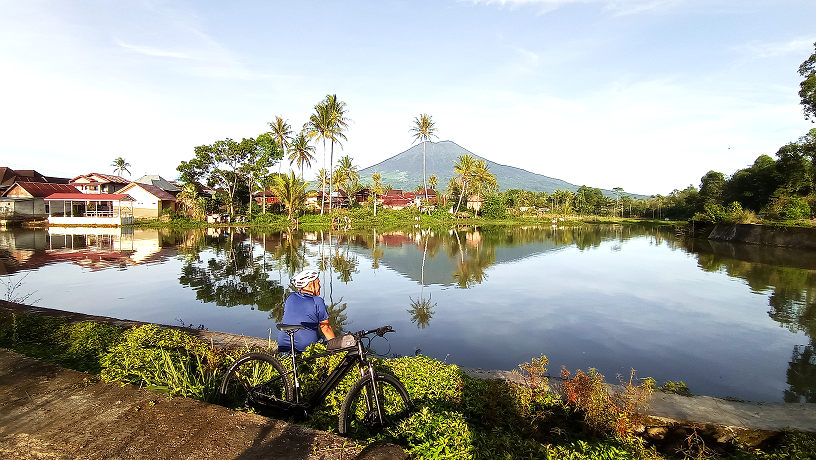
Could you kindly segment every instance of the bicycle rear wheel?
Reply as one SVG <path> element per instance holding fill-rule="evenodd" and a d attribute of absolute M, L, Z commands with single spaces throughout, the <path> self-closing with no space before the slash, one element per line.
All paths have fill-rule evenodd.
<path fill-rule="evenodd" d="M 291 402 L 293 398 L 293 391 L 291 381 L 283 366 L 274 356 L 264 353 L 248 353 L 238 358 L 228 369 L 222 380 L 219 393 L 221 404 L 227 407 L 253 409 L 263 412 L 269 412 L 286 408 L 281 402 Z"/>
<path fill-rule="evenodd" d="M 380 432 L 393 426 L 414 408 L 407 391 L 402 383 L 393 375 L 378 372 L 375 376 L 376 390 L 376 399 L 371 377 L 367 376 L 360 379 L 354 384 L 344 400 L 339 417 L 339 431 L 340 435 L 361 439 L 369 438 Z M 382 409 L 382 420 L 377 407 L 377 401 Z"/>

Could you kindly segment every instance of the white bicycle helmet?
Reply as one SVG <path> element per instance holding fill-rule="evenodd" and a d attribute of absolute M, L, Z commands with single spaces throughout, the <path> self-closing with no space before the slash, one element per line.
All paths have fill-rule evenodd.
<path fill-rule="evenodd" d="M 303 270 L 291 279 L 291 284 L 298 289 L 302 289 L 308 285 L 309 283 L 318 278 L 319 274 L 316 270 Z"/>

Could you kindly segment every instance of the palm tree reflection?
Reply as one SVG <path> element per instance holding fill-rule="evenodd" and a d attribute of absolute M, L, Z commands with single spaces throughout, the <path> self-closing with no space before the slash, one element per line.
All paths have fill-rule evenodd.
<path fill-rule="evenodd" d="M 431 297 L 429 294 L 429 298 L 425 299 L 421 297 L 415 300 L 409 296 L 411 308 L 406 311 L 411 315 L 411 322 L 417 324 L 417 327 L 423 329 L 428 325 L 434 314 L 433 308 L 436 307 L 436 303 L 431 303 Z"/>

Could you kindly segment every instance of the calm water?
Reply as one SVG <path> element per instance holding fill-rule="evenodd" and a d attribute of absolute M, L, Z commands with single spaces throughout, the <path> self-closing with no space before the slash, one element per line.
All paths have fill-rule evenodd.
<path fill-rule="evenodd" d="M 0 267 L 4 282 L 22 283 L 14 295 L 30 294 L 39 306 L 166 324 L 202 325 L 210 330 L 265 337 L 281 316 L 288 277 L 306 266 L 322 270 L 324 294 L 336 329 L 359 330 L 390 324 L 398 331 L 376 345 L 378 352 L 407 355 L 415 352 L 464 366 L 507 370 L 546 353 L 553 375 L 564 365 L 569 369 L 595 367 L 611 381 L 632 368 L 659 381 L 683 380 L 694 393 L 761 401 L 816 401 L 816 362 L 812 339 L 816 324 L 816 254 L 799 250 L 678 240 L 669 228 L 609 226 L 569 228 L 462 228 L 439 234 L 417 228 L 404 232 L 303 232 L 267 234 L 241 230 L 225 233 L 215 229 L 182 233 L 152 230 L 67 229 L 0 231 Z"/>

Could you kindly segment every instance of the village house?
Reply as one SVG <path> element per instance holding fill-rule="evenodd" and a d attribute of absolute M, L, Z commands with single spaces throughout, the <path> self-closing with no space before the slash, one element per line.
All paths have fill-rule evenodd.
<path fill-rule="evenodd" d="M 176 210 L 176 197 L 164 190 L 156 186 L 135 182 L 133 182 L 118 191 L 119 193 L 131 196 L 134 200 L 132 204 L 133 210 L 133 216 L 136 218 L 159 218 L 166 209 Z"/>
<path fill-rule="evenodd" d="M 155 186 L 167 192 L 175 197 L 182 191 L 182 188 L 158 175 L 145 175 L 133 181 L 137 183 Z"/>
<path fill-rule="evenodd" d="M 89 193 L 112 194 L 117 193 L 132 181 L 119 176 L 113 175 L 95 173 L 85 174 L 72 178 L 69 183 L 74 186 L 82 193 Z"/>
<path fill-rule="evenodd" d="M 0 195 L 5 196 L 5 192 L 17 183 L 30 182 L 39 183 L 68 184 L 69 179 L 65 178 L 49 177 L 41 174 L 34 170 L 16 170 L 6 167 L 0 167 Z"/>

